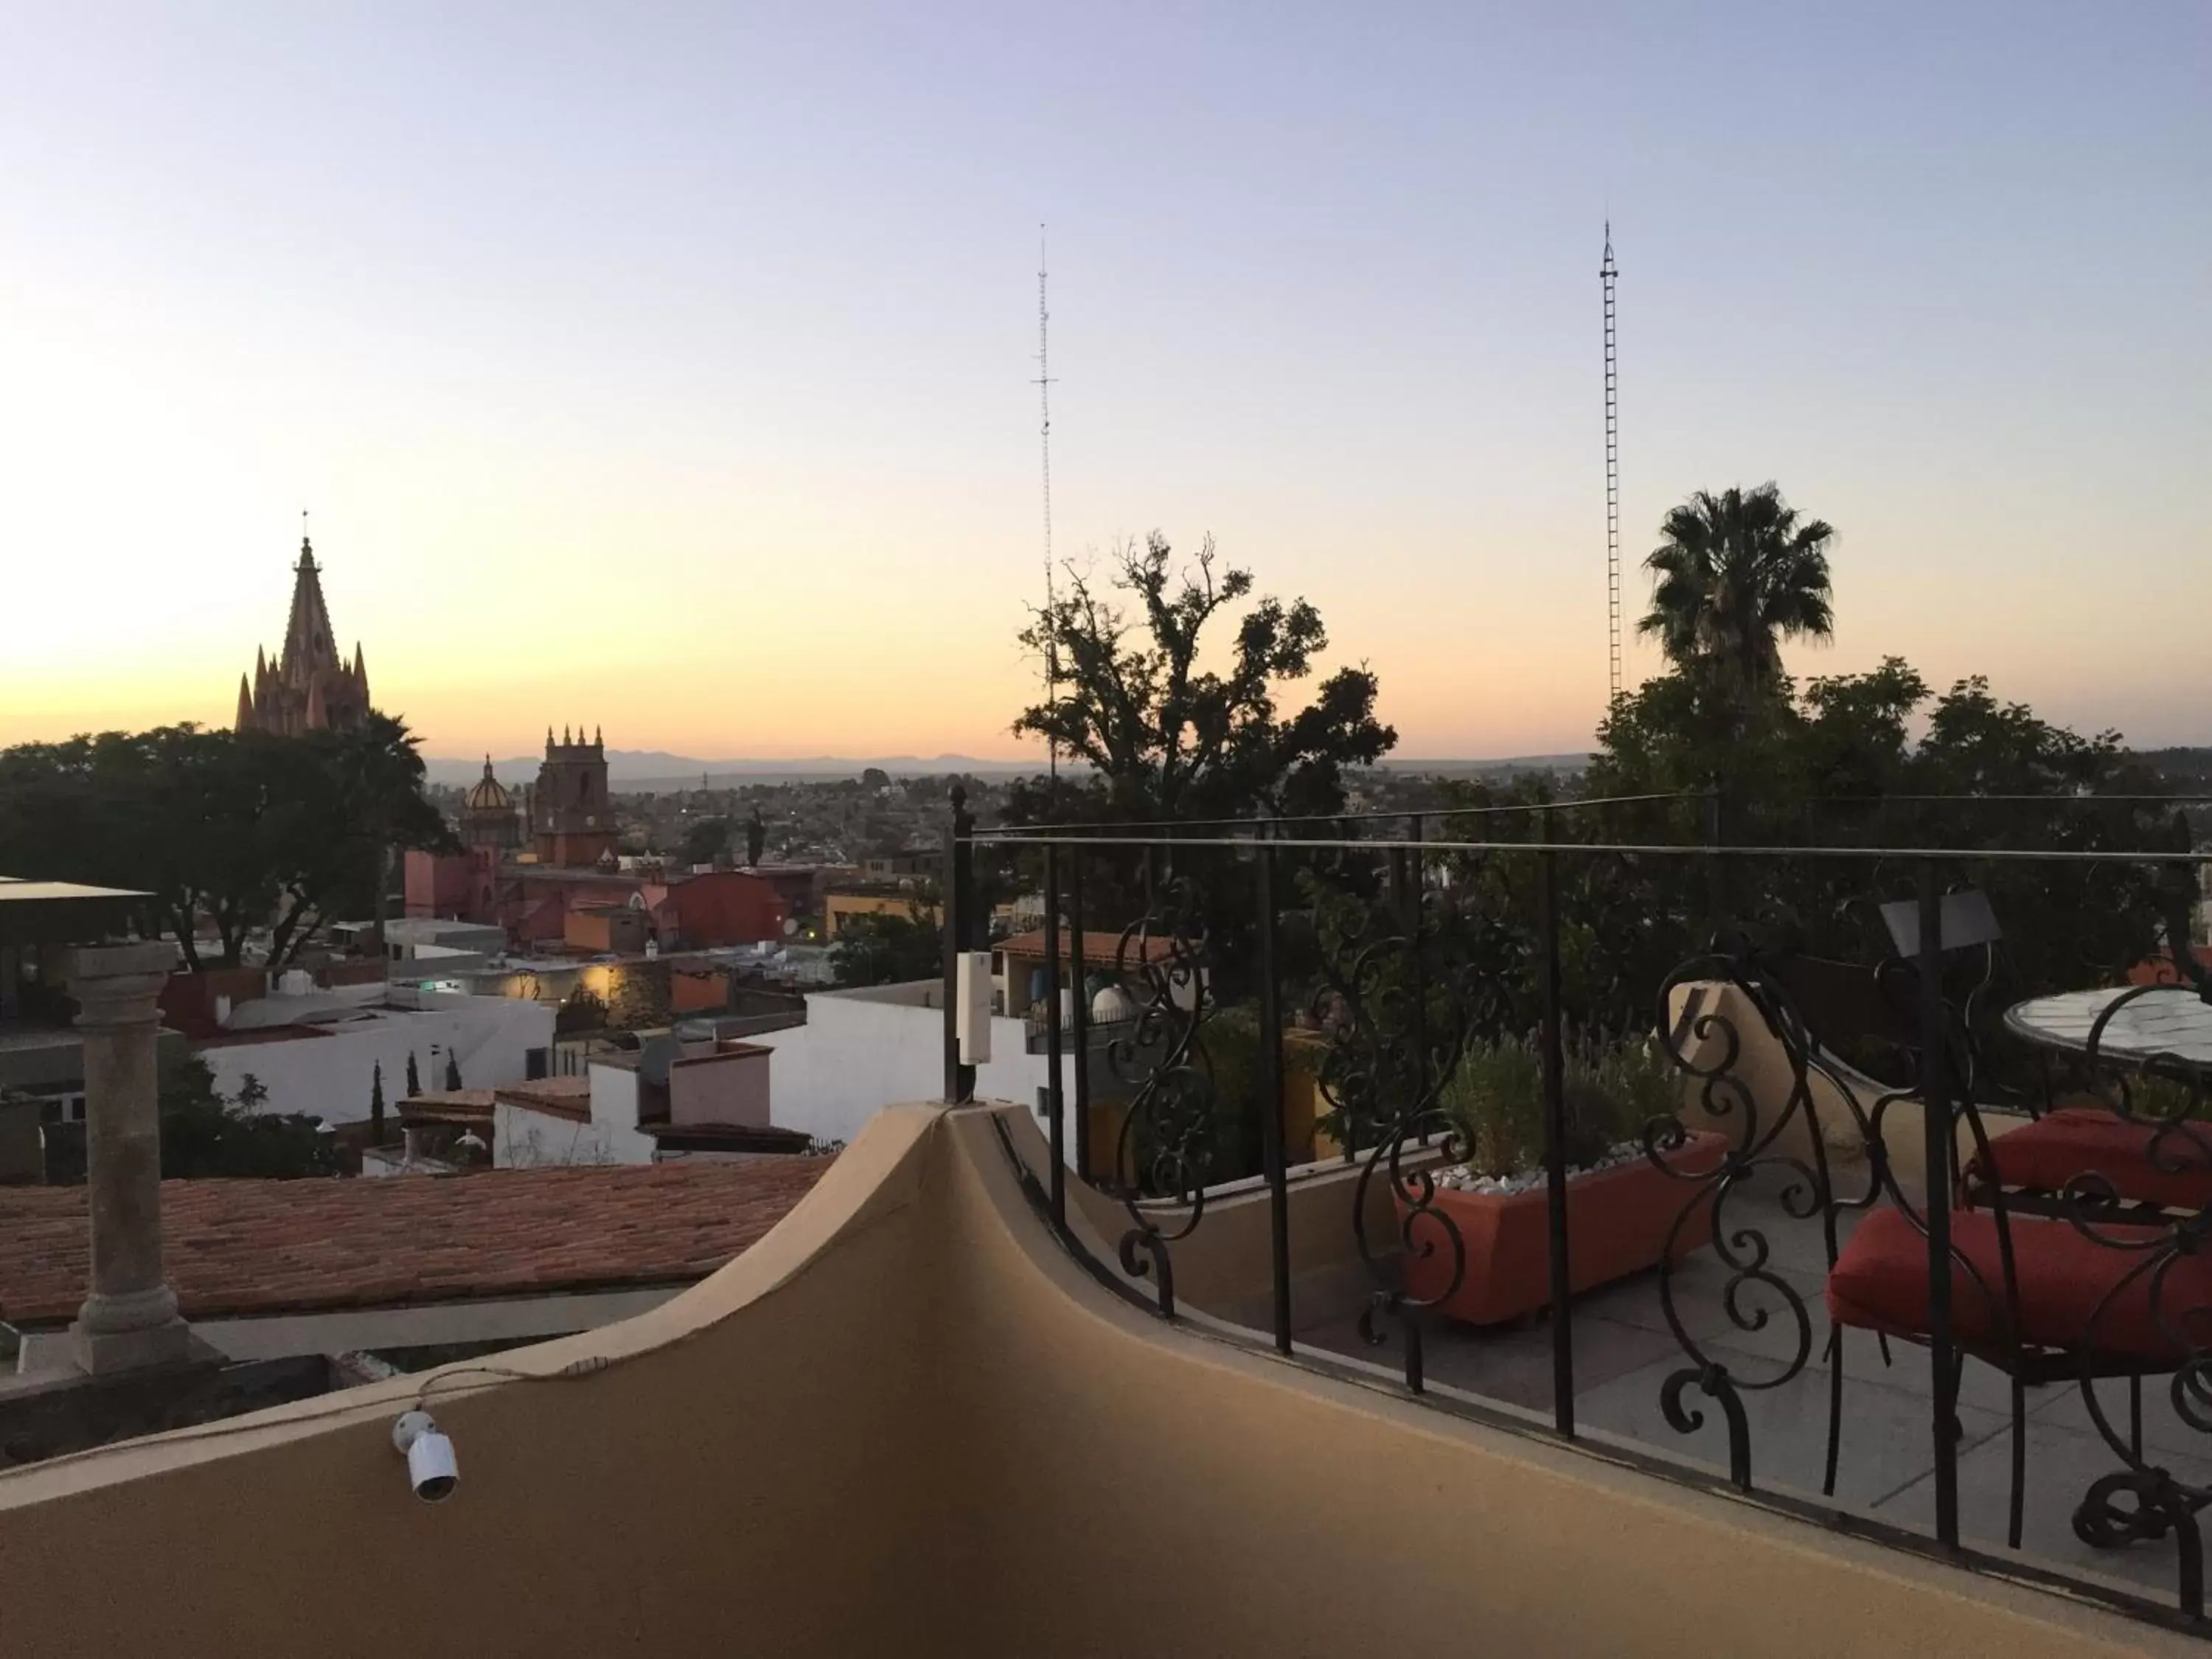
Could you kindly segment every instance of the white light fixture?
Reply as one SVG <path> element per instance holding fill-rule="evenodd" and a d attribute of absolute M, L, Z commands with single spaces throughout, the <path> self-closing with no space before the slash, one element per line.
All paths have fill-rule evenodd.
<path fill-rule="evenodd" d="M 991 1059 L 991 1035 L 992 954 L 988 951 L 958 952 L 956 958 L 956 1030 L 960 1063 L 975 1066 Z"/>
<path fill-rule="evenodd" d="M 393 1446 L 407 1459 L 410 1486 L 416 1496 L 426 1503 L 438 1503 L 450 1496 L 458 1482 L 457 1460 L 451 1440 L 439 1431 L 430 1414 L 418 1409 L 406 1412 L 396 1420 L 392 1431 Z"/>

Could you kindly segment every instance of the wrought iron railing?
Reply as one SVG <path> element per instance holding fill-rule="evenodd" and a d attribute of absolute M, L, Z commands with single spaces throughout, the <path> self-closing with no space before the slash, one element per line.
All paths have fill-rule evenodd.
<path fill-rule="evenodd" d="M 1050 1157 L 1037 1200 L 1055 1231 L 1079 1251 L 1069 1221 L 1070 1164 L 1118 1204 L 1121 1270 L 1164 1318 L 1179 1318 L 1178 1254 L 1201 1235 L 1212 1194 L 1257 1180 L 1268 1209 L 1267 1342 L 1326 1370 L 1336 1352 L 1298 1338 L 1291 1243 L 1285 1061 L 1301 1032 L 1336 1152 L 1352 1168 L 1352 1237 L 1374 1289 L 1355 1319 L 1359 1342 L 1395 1357 L 1409 1393 L 1447 1409 L 1467 1409 L 1467 1392 L 1431 1377 L 1428 1350 L 1501 1244 L 1470 1237 L 1458 1195 L 1491 1129 L 1470 1103 L 1482 1069 L 1534 1051 L 1543 1199 L 1541 1299 L 1550 1311 L 1550 1432 L 1668 1473 L 1686 1471 L 1650 1442 L 1626 1453 L 1618 1439 L 1578 1427 L 1574 1320 L 1578 1272 L 1601 1252 L 1576 1195 L 1579 1055 L 1656 1055 L 1674 1079 L 1667 1102 L 1592 1166 L 1627 1159 L 1667 1184 L 1668 1219 L 1649 1282 L 1679 1358 L 1655 1383 L 1659 1417 L 1682 1436 L 1717 1415 L 1726 1480 L 1741 1494 L 2015 1576 L 2037 1577 L 2156 1616 L 2150 1601 L 1961 1542 L 1959 1392 L 1969 1361 L 1993 1368 L 2008 1384 L 2013 1440 L 2007 1543 L 2021 1545 L 2026 1392 L 2067 1386 L 2115 1462 L 2072 1505 L 2073 1529 L 2100 1548 L 2171 1538 L 2177 1547 L 2172 1617 L 2199 1629 L 2204 1614 L 2199 1513 L 2212 1484 L 2145 1450 L 2141 1391 L 2147 1379 L 2212 1456 L 2212 986 L 2188 941 L 2187 913 L 2211 854 L 2172 850 L 1687 847 L 1572 839 L 1563 808 L 1520 808 L 1526 839 L 1425 839 L 1425 818 L 1304 824 L 980 830 L 960 812 L 951 839 L 947 981 L 956 954 L 982 938 L 975 860 L 1029 860 L 1045 895 L 1043 1019 Z M 1751 1402 L 1826 1380 L 1822 1497 L 1832 1497 L 1848 1448 L 1845 1352 L 1893 1358 L 1893 1344 L 1923 1349 L 1929 1365 L 1927 1510 L 1917 1530 L 1824 1508 L 1766 1474 Z M 2005 945 L 1964 939 L 1954 894 L 2033 871 L 2064 924 L 2109 902 L 2112 925 L 2090 951 L 2021 936 L 2039 978 L 2010 988 L 2027 993 L 2107 986 L 2079 1042 L 2024 1071 L 2007 1049 L 1992 989 Z M 1994 1103 L 2009 1063 L 2029 1113 L 2094 1098 L 2103 1150 L 2067 1178 L 2017 1181 Z M 1093 1172 L 1090 998 L 1060 987 L 1104 976 L 1133 1010 L 1102 1048 L 1123 1088 L 1111 1166 Z M 1819 969 L 1874 1010 L 1865 1036 L 1898 1039 L 1889 1075 L 1822 1001 Z M 1809 1240 L 1795 1259 L 1826 1270 L 1825 1320 L 1802 1279 L 1777 1265 L 1782 1228 Z M 1822 957 L 1888 898 L 1886 951 Z M 961 1062 L 949 994 L 946 1098 L 972 1097 L 975 1075 Z M 1085 890 L 1111 890 L 1121 915 L 1087 910 Z M 2145 963 L 2164 961 L 2165 986 L 2128 984 Z"/>

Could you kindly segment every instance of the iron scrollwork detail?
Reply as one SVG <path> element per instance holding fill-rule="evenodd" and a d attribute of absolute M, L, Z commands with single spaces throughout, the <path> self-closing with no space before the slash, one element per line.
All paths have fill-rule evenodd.
<path fill-rule="evenodd" d="M 1121 930 L 1113 963 L 1118 982 L 1133 991 L 1137 1007 L 1126 1031 L 1106 1044 L 1106 1062 L 1115 1079 L 1133 1091 L 1117 1137 L 1113 1184 L 1133 1224 L 1118 1242 L 1118 1254 L 1125 1272 L 1158 1280 L 1159 1313 L 1172 1318 L 1176 1306 L 1170 1245 L 1189 1236 L 1202 1218 L 1211 1169 L 1217 1091 L 1200 1032 L 1212 1009 L 1202 895 L 1188 876 L 1165 878 L 1146 915 Z"/>
<path fill-rule="evenodd" d="M 1870 1206 L 1886 1179 L 1880 1140 L 1847 1081 L 1826 1063 L 1787 991 L 1748 948 L 1705 953 L 1678 966 L 1661 987 L 1656 1014 L 1660 1049 L 1680 1072 L 1706 1124 L 1725 1139 L 1713 1158 L 1681 1158 L 1691 1135 L 1680 1115 L 1656 1118 L 1643 1129 L 1643 1149 L 1648 1164 L 1692 1189 L 1668 1230 L 1657 1274 L 1664 1322 L 1689 1363 L 1662 1379 L 1660 1402 L 1664 1419 L 1678 1433 L 1692 1434 L 1707 1420 L 1684 1396 L 1692 1387 L 1717 1404 L 1725 1421 L 1731 1482 L 1752 1489 L 1752 1452 L 1744 1394 L 1783 1389 L 1804 1372 L 1814 1355 L 1814 1321 L 1804 1297 L 1773 1265 L 1772 1239 L 1758 1221 L 1737 1219 L 1732 1201 L 1756 1180 L 1779 1180 L 1775 1199 L 1787 1220 L 1820 1222 L 1828 1265 L 1838 1256 L 1838 1212 Z M 1780 1357 L 1751 1370 L 1740 1356 L 1726 1359 L 1690 1333 L 1678 1304 L 1676 1283 L 1686 1237 L 1709 1233 L 1713 1255 L 1727 1272 L 1718 1300 L 1732 1329 L 1748 1334 L 1764 1332 L 1779 1318 L 1794 1336 Z M 1838 1098 L 1870 1158 L 1867 1191 L 1839 1200 L 1815 1091 L 1816 1082 Z M 1787 1066 L 1787 1093 L 1769 1115 L 1744 1072 L 1747 1036 L 1754 1035 L 1781 1054 Z M 1823 1354 L 1832 1375 L 1824 1492 L 1832 1496 L 1838 1474 L 1841 1417 L 1841 1328 L 1832 1328 Z"/>
<path fill-rule="evenodd" d="M 2212 1435 L 2212 1291 L 2203 1264 L 2212 1260 L 2212 1209 L 2181 1212 L 2124 1208 L 2110 1180 L 2085 1172 L 2062 1194 L 2062 1212 L 2075 1229 L 2105 1248 L 2134 1253 L 2139 1259 L 2105 1292 L 2088 1316 L 2081 1341 L 2081 1390 L 2091 1424 L 2124 1467 L 2092 1482 L 2071 1517 L 2075 1534 L 2094 1547 L 2110 1548 L 2175 1536 L 2182 1610 L 2198 1618 L 2204 1611 L 2203 1539 L 2197 1514 L 2212 1502 L 2212 1485 L 2185 1480 L 2147 1454 L 2142 1433 L 2140 1383 L 2130 1389 L 2129 1421 L 2124 1433 L 2100 1397 L 2095 1358 L 2118 1319 L 2147 1313 L 2149 1331 L 2173 1364 L 2166 1393 L 2176 1419 L 2197 1432 Z M 2212 1133 L 2207 1128 L 2208 1084 L 2204 1066 L 2177 1054 L 2109 1053 L 2105 1043 L 2118 1017 L 2154 999 L 2188 998 L 2212 1004 L 2212 987 L 2199 970 L 2182 975 L 2182 982 L 2136 986 L 2114 996 L 2097 1015 L 2083 1049 L 2092 1083 L 2113 1115 L 2144 1132 L 2147 1164 L 2160 1175 L 2202 1174 L 2212 1165 Z"/>
<path fill-rule="evenodd" d="M 1437 1204 L 1438 1170 L 1470 1156 L 1464 1132 L 1441 1107 L 1441 1097 L 1477 1026 L 1474 976 L 1461 954 L 1443 948 L 1455 917 L 1443 895 L 1426 893 L 1417 873 L 1407 878 L 1415 893 L 1370 901 L 1340 890 L 1322 933 L 1322 977 L 1310 1012 L 1328 1039 L 1316 1079 L 1349 1154 L 1361 1161 L 1352 1202 L 1354 1243 L 1376 1285 L 1358 1318 L 1358 1331 L 1368 1346 L 1383 1347 L 1394 1326 L 1404 1343 L 1406 1384 L 1415 1394 L 1425 1387 L 1420 1311 L 1448 1301 L 1460 1289 L 1467 1270 L 1467 1243 L 1447 1210 Z M 1378 1176 L 1396 1218 L 1394 1239 L 1385 1247 L 1370 1236 L 1368 1209 Z M 1416 1263 L 1449 1264 L 1421 1273 L 1429 1294 L 1415 1295 L 1411 1285 Z"/>

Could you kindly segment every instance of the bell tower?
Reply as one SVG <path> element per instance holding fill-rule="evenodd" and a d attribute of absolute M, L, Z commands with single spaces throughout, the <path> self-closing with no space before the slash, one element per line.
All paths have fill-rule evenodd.
<path fill-rule="evenodd" d="M 618 830 L 609 792 L 607 763 L 602 737 L 596 731 L 588 743 L 579 726 L 573 739 L 565 727 L 557 744 L 549 726 L 545 751 L 532 798 L 531 831 L 540 863 L 558 867 L 591 867 L 615 848 Z"/>

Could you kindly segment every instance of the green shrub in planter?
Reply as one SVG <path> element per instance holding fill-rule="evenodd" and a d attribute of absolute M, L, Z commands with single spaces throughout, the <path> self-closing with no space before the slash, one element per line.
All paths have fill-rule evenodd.
<path fill-rule="evenodd" d="M 1543 1164 L 1545 1112 L 1542 1061 L 1539 1043 L 1533 1038 L 1509 1037 L 1470 1046 L 1443 1091 L 1439 1104 L 1468 1146 L 1468 1168 L 1476 1176 L 1504 1180 L 1532 1170 Z M 1599 1033 L 1574 1038 L 1565 1044 L 1564 1097 L 1567 1162 L 1571 1169 L 1593 1166 L 1617 1145 L 1639 1138 L 1647 1121 L 1674 1114 L 1679 1103 L 1679 1085 L 1674 1070 L 1647 1037 L 1620 1038 Z"/>

